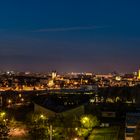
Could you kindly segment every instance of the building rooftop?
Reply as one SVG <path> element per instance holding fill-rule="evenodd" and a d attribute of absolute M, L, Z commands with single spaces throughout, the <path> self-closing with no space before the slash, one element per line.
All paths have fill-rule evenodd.
<path fill-rule="evenodd" d="M 73 95 L 75 94 L 69 95 L 70 94 L 66 95 L 67 94 L 63 95 L 59 95 L 61 94 L 57 95 L 56 94 L 54 95 L 44 95 L 38 96 L 33 99 L 34 103 L 39 105 L 43 107 L 51 110 L 57 113 L 60 113 L 68 110 L 73 109 L 87 103 L 89 101 L 89 97 L 86 95 L 75 95 L 77 94 Z"/>

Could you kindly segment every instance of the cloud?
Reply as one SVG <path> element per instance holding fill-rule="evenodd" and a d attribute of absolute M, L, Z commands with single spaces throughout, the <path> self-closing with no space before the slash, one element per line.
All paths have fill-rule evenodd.
<path fill-rule="evenodd" d="M 78 26 L 76 27 L 69 27 L 63 28 L 65 27 L 61 28 L 52 28 L 40 29 L 33 32 L 59 32 L 68 31 L 72 31 L 85 30 L 92 30 L 96 29 L 105 28 L 105 26 Z"/>

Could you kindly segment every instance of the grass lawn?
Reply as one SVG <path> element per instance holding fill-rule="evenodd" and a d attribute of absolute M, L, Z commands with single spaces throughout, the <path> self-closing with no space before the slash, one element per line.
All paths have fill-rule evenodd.
<path fill-rule="evenodd" d="M 89 138 L 89 140 L 117 140 L 119 131 L 119 127 L 110 127 L 108 128 L 104 128 L 94 129 L 92 133 Z"/>

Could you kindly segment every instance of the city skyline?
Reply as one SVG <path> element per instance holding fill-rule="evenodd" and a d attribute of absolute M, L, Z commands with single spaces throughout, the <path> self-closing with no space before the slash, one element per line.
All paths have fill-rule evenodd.
<path fill-rule="evenodd" d="M 74 0 L 67 2 L 63 0 L 59 1 L 54 0 L 53 2 L 45 1 L 33 1 L 33 0 L 21 2 L 16 0 L 14 1 L 7 0 L 6 2 L 1 2 L 0 7 L 0 16 L 1 20 L 0 25 L 0 69 L 5 70 L 30 71 L 42 71 L 40 72 L 50 71 L 55 69 L 60 72 L 83 72 L 88 71 L 93 72 L 108 73 L 113 71 L 122 72 L 128 72 L 138 71 L 140 64 L 138 60 L 140 59 L 139 53 L 140 49 L 140 28 L 139 26 L 140 22 L 139 15 L 140 11 L 139 7 L 140 1 L 120 0 L 116 1 L 106 0 L 94 1 L 90 0 L 86 1 L 83 0 L 79 2 Z"/>

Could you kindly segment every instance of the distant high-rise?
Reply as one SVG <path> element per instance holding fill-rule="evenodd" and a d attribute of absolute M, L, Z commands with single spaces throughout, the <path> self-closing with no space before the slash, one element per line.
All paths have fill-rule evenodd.
<path fill-rule="evenodd" d="M 140 79 L 140 70 L 139 68 L 137 78 Z"/>

